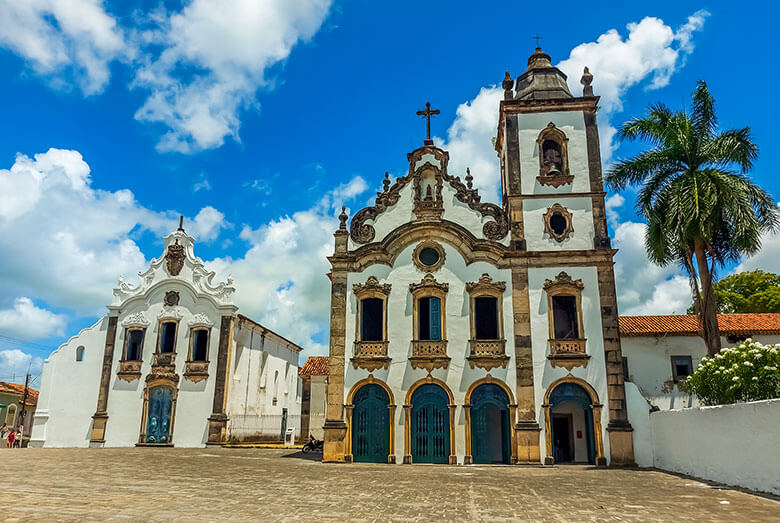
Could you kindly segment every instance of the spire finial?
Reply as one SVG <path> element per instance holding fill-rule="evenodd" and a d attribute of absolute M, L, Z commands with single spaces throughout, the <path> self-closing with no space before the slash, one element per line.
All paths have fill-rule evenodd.
<path fill-rule="evenodd" d="M 593 96 L 593 89 L 591 85 L 593 80 L 593 76 L 590 72 L 587 66 L 584 69 L 583 75 L 581 78 L 581 83 L 583 86 L 583 96 Z"/>
<path fill-rule="evenodd" d="M 386 171 L 384 180 L 383 181 L 384 192 L 388 192 L 391 182 L 389 178 L 389 173 Z"/>
<path fill-rule="evenodd" d="M 507 70 L 504 78 L 502 84 L 504 91 L 504 99 L 512 99 L 512 90 L 514 82 L 508 70 Z"/>
<path fill-rule="evenodd" d="M 538 33 L 532 38 L 536 40 L 536 49 L 541 49 L 540 44 L 540 40 L 544 37 L 541 37 Z"/>
<path fill-rule="evenodd" d="M 466 174 L 465 178 L 467 185 L 467 189 L 472 189 L 473 183 L 473 178 L 470 172 L 469 168 L 466 169 Z"/>
<path fill-rule="evenodd" d="M 339 229 L 342 230 L 346 230 L 346 223 L 348 219 L 348 216 L 345 210 L 346 209 L 345 205 L 342 205 L 342 210 L 338 217 L 340 224 Z"/>
<path fill-rule="evenodd" d="M 183 222 L 184 216 L 182 215 L 180 215 L 180 220 L 179 224 L 178 231 L 184 232 L 183 226 Z"/>

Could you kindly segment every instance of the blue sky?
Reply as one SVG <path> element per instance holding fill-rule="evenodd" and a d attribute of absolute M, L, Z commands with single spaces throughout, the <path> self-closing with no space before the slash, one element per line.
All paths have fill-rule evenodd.
<path fill-rule="evenodd" d="M 368 202 L 386 170 L 395 176 L 406 171 L 405 154 L 421 144 L 425 123 L 414 114 L 427 100 L 442 111 L 432 124 L 437 144 L 450 150 L 452 170 L 470 167 L 486 199 L 497 199 L 498 169 L 489 141 L 495 130 L 497 89 L 507 68 L 514 77 L 522 73 L 538 32 L 544 49 L 568 74 L 575 95 L 582 64 L 589 65 L 603 106 L 599 114 L 605 162 L 636 152 L 637 145 L 611 146 L 610 130 L 657 100 L 678 108 L 685 104 L 698 79 L 705 79 L 715 97 L 722 127 L 750 126 L 762 153 L 751 176 L 779 199 L 780 182 L 773 172 L 780 159 L 773 91 L 779 75 L 767 36 L 774 34 L 778 8 L 770 3 L 751 8 L 735 2 L 685 3 L 570 2 L 554 7 L 522 2 L 374 2 L 195 0 L 187 2 L 48 0 L 31 7 L 11 0 L 0 0 L 0 97 L 4 124 L 0 126 L 0 311 L 0 380 L 39 366 L 42 357 L 104 313 L 119 274 L 130 279 L 163 249 L 161 239 L 183 213 L 187 230 L 198 238 L 196 253 L 221 276 L 234 275 L 241 311 L 307 347 L 306 354 L 325 353 L 327 343 L 328 267 L 336 210 L 344 202 L 353 213 Z M 621 313 L 685 312 L 687 282 L 676 267 L 654 268 L 643 257 L 641 221 L 634 215 L 632 193 L 610 199 L 612 233 L 620 250 L 617 267 Z M 767 237 L 764 252 L 743 266 L 780 272 L 780 239 Z"/>

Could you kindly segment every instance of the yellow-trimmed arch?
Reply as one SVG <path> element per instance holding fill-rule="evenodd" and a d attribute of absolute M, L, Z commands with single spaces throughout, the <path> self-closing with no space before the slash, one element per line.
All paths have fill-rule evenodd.
<path fill-rule="evenodd" d="M 471 396 L 478 386 L 486 384 L 493 384 L 499 386 L 507 395 L 509 401 L 509 405 L 515 404 L 513 394 L 510 387 L 502 380 L 500 380 L 491 376 L 487 376 L 473 382 L 467 391 L 465 397 L 465 403 L 469 405 Z"/>
<path fill-rule="evenodd" d="M 456 407 L 451 389 L 447 386 L 445 382 L 429 375 L 417 381 L 411 385 L 406 395 L 405 403 L 403 406 L 405 413 L 404 440 L 404 464 L 412 464 L 411 447 L 411 413 L 412 405 L 411 401 L 414 393 L 419 387 L 429 384 L 435 384 L 442 388 L 446 393 L 448 397 L 450 446 L 449 464 L 457 464 L 457 459 L 455 453 L 454 420 Z"/>
<path fill-rule="evenodd" d="M 417 381 L 411 385 L 406 395 L 405 404 L 411 406 L 411 399 L 415 391 L 420 387 L 427 384 L 435 384 L 441 387 L 448 394 L 449 404 L 454 406 L 454 397 L 452 392 L 445 382 L 430 375 Z"/>
<path fill-rule="evenodd" d="M 396 406 L 393 393 L 389 386 L 382 380 L 375 378 L 371 373 L 367 378 L 361 379 L 352 386 L 347 396 L 347 400 L 345 406 L 347 431 L 345 445 L 345 461 L 352 462 L 353 458 L 352 447 L 352 414 L 354 407 L 353 400 L 355 395 L 363 386 L 370 385 L 378 385 L 388 394 L 389 402 L 388 406 L 389 412 L 389 452 L 387 462 L 391 464 L 396 463 L 395 448 L 395 414 Z"/>
<path fill-rule="evenodd" d="M 503 381 L 488 375 L 472 383 L 466 393 L 464 406 L 465 420 L 465 447 L 464 464 L 473 464 L 471 439 L 472 435 L 471 426 L 471 397 L 474 391 L 481 385 L 492 384 L 501 388 L 507 395 L 509 402 L 508 406 L 509 410 L 510 429 L 510 463 L 514 464 L 517 463 L 517 454 L 516 433 L 514 429 L 514 425 L 516 421 L 516 415 L 517 405 L 514 400 L 513 394 L 510 387 Z"/>

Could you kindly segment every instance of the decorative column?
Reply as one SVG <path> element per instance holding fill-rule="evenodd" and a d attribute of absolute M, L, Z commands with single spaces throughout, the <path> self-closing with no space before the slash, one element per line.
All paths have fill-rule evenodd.
<path fill-rule="evenodd" d="M 329 361 L 329 372 L 327 388 L 327 396 L 326 419 L 324 423 L 324 439 L 323 462 L 344 462 L 346 458 L 346 444 L 347 426 L 344 420 L 344 395 L 346 308 L 347 292 L 347 279 L 349 264 L 347 257 L 348 247 L 348 232 L 346 226 L 347 216 L 343 207 L 339 217 L 340 223 L 339 229 L 334 233 L 335 241 L 335 253 L 329 260 L 332 266 L 331 277 L 331 299 Z"/>
<path fill-rule="evenodd" d="M 403 404 L 405 421 L 404 440 L 404 451 L 403 464 L 412 464 L 411 447 L 411 405 L 405 404 L 404 406 Z"/>
<path fill-rule="evenodd" d="M 345 440 L 345 461 L 349 463 L 353 461 L 352 437 L 352 433 L 353 425 L 352 425 L 354 405 L 344 405 L 345 410 L 347 430 Z"/>
<path fill-rule="evenodd" d="M 389 439 L 390 437 L 389 445 L 388 464 L 396 464 L 395 445 L 395 421 L 396 405 L 388 405 L 390 425 L 389 426 Z"/>
<path fill-rule="evenodd" d="M 472 436 L 471 431 L 471 414 L 470 412 L 471 408 L 471 404 L 464 404 L 465 424 L 465 446 L 464 465 L 473 464 L 473 457 L 471 453 L 472 448 L 471 439 Z"/>
<path fill-rule="evenodd" d="M 449 425 L 450 443 L 450 447 L 449 464 L 454 465 L 458 464 L 457 463 L 454 426 L 455 422 L 455 414 L 456 406 L 457 405 L 453 404 L 448 405 L 449 413 Z"/>
<path fill-rule="evenodd" d="M 108 319 L 108 328 L 107 328 L 100 385 L 97 402 L 96 412 L 93 416 L 93 422 L 90 442 L 98 444 L 105 443 L 105 432 L 108 418 L 107 409 L 107 405 L 113 358 L 114 347 L 116 335 L 118 316 L 110 316 Z"/>
<path fill-rule="evenodd" d="M 515 426 L 516 460 L 517 464 L 539 464 L 541 459 L 540 455 L 539 440 L 541 428 L 536 420 L 532 346 L 531 342 L 530 303 L 528 283 L 528 266 L 520 266 L 523 260 L 514 257 L 512 269 L 512 296 L 514 327 L 514 337 L 516 368 L 516 374 L 517 422 Z"/>
<path fill-rule="evenodd" d="M 207 445 L 221 445 L 227 443 L 226 430 L 228 418 L 225 412 L 227 393 L 230 353 L 232 344 L 233 316 L 222 316 L 218 349 L 213 405 L 212 414 L 208 419 L 209 423 Z"/>

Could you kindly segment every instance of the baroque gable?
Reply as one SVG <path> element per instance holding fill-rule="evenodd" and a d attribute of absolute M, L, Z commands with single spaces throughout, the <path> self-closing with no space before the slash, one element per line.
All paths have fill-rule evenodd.
<path fill-rule="evenodd" d="M 507 237 L 509 230 L 509 220 L 504 210 L 496 204 L 482 202 L 477 189 L 473 187 L 473 178 L 468 170 L 464 182 L 457 176 L 450 175 L 447 170 L 449 153 L 431 145 L 426 145 L 407 155 L 409 170 L 405 176 L 399 177 L 392 185 L 386 172 L 382 192 L 377 192 L 375 204 L 358 211 L 353 217 L 350 228 L 350 239 L 357 245 L 370 243 L 381 239 L 385 236 L 377 237 L 376 225 L 381 216 L 400 202 L 402 198 L 411 198 L 412 221 L 447 221 L 446 209 L 453 198 L 474 212 L 481 225 L 480 234 L 487 240 L 500 241 Z"/>

